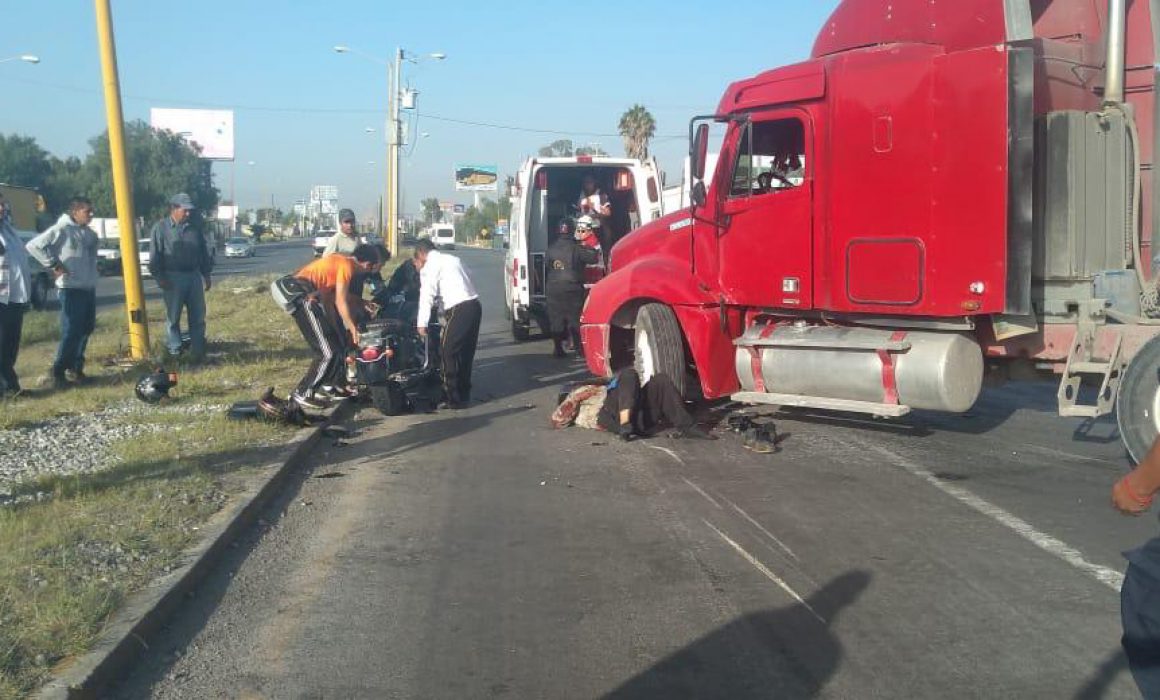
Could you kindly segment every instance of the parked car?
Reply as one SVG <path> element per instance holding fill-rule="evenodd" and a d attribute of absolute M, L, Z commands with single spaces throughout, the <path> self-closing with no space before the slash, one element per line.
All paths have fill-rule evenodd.
<path fill-rule="evenodd" d="M 249 238 L 238 237 L 226 239 L 225 246 L 225 257 L 229 258 L 238 257 L 244 258 L 256 256 L 255 247 Z"/>
<path fill-rule="evenodd" d="M 100 241 L 98 252 L 98 272 L 102 275 L 115 275 L 121 273 L 121 253 L 118 239 L 104 239 Z"/>
<path fill-rule="evenodd" d="M 46 309 L 56 294 L 55 281 L 50 271 L 42 265 L 33 257 L 29 255 L 28 259 L 32 280 L 30 295 L 31 306 L 37 310 Z M 36 234 L 32 232 L 17 231 L 18 235 L 26 245 Z"/>
<path fill-rule="evenodd" d="M 338 232 L 332 229 L 323 229 L 318 231 L 318 234 L 314 237 L 312 246 L 315 258 L 321 257 L 330 239 Z"/>
<path fill-rule="evenodd" d="M 138 241 L 138 254 L 142 277 L 152 277 L 148 267 L 151 258 L 150 251 L 150 239 L 142 239 Z"/>

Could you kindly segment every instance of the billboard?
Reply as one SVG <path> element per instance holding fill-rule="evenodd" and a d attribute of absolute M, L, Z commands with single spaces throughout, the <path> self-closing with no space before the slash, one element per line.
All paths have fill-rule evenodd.
<path fill-rule="evenodd" d="M 454 207 L 453 213 L 458 214 L 466 214 L 466 205 L 462 204 L 455 204 Z"/>
<path fill-rule="evenodd" d="M 152 108 L 150 122 L 151 126 L 157 129 L 170 131 L 201 147 L 201 158 L 212 160 L 234 160 L 234 113 L 230 110 L 212 110 Z"/>
<path fill-rule="evenodd" d="M 455 190 L 460 191 L 497 191 L 498 165 L 455 164 Z"/>

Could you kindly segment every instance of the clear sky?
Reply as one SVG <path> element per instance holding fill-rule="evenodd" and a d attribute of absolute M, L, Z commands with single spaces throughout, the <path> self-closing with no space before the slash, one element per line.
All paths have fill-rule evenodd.
<path fill-rule="evenodd" d="M 240 206 L 255 207 L 273 201 L 284 209 L 316 184 L 337 184 L 342 202 L 364 217 L 375 211 L 384 181 L 386 68 L 359 56 L 333 52 L 339 43 L 386 61 L 399 45 L 414 53 L 444 52 L 447 60 L 405 65 L 404 81 L 420 91 L 416 132 L 427 132 L 402 164 L 404 213 L 416 212 L 420 198 L 432 196 L 469 203 L 470 195 L 455 196 L 452 177 L 454 162 L 498 163 L 503 178 L 540 147 L 560 137 L 599 145 L 616 156 L 624 152 L 615 130 L 621 113 L 636 101 L 647 106 L 659 123 L 652 149 L 673 182 L 679 179 L 689 117 L 712 111 L 728 82 L 807 57 L 816 34 L 838 0 L 737 0 L 728 4 L 671 0 L 467 3 L 459 0 L 397 3 L 390 0 L 334 0 L 308 3 L 243 0 L 156 1 L 114 0 L 113 9 L 126 119 L 147 119 L 150 107 L 210 107 L 235 109 L 237 163 L 215 165 L 216 183 L 226 199 L 234 189 Z M 76 0 L 1 0 L 0 58 L 28 52 L 42 57 L 39 66 L 16 61 L 0 63 L 0 132 L 30 135 L 57 156 L 85 155 L 89 138 L 105 129 L 93 4 Z M 559 134 L 472 126 L 445 119 L 554 131 Z"/>

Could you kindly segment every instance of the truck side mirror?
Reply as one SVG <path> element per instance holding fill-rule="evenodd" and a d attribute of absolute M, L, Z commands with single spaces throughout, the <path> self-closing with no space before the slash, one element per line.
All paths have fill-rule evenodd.
<path fill-rule="evenodd" d="M 709 129 L 709 124 L 701 124 L 696 127 L 695 134 L 691 146 L 691 173 L 694 180 L 700 181 L 704 179 L 707 156 Z"/>
<path fill-rule="evenodd" d="M 696 207 L 700 207 L 704 206 L 707 200 L 707 194 L 706 187 L 702 179 L 694 182 L 691 191 L 691 202 Z"/>

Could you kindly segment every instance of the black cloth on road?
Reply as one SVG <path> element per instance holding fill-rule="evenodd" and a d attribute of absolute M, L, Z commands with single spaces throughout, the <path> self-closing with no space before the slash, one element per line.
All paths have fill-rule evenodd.
<path fill-rule="evenodd" d="M 694 426 L 695 422 L 684 406 L 683 398 L 669 377 L 659 374 L 653 376 L 642 388 L 639 376 L 635 369 L 627 368 L 620 371 L 610 385 L 604 402 L 598 415 L 598 426 L 608 432 L 618 432 L 620 424 L 620 411 L 630 410 L 630 419 L 637 434 L 648 435 L 655 431 L 662 423 L 668 423 L 678 430 L 685 430 Z"/>
<path fill-rule="evenodd" d="M 447 309 L 442 340 L 442 355 L 443 387 L 448 403 L 455 404 L 464 404 L 470 401 L 472 368 L 478 339 L 482 315 L 482 307 L 478 299 L 470 299 Z"/>
<path fill-rule="evenodd" d="M 1133 678 L 1145 699 L 1160 698 L 1160 538 L 1154 538 L 1139 548 L 1124 553 L 1129 562 L 1121 590 L 1121 614 L 1123 630 L 1122 645 L 1126 655 Z"/>
<path fill-rule="evenodd" d="M 291 315 L 314 354 L 313 360 L 297 387 L 296 393 L 301 396 L 312 396 L 314 391 L 324 384 L 341 384 L 343 376 L 346 344 L 335 327 L 328 318 L 320 300 L 309 297 L 296 303 Z"/>
<path fill-rule="evenodd" d="M 21 387 L 14 368 L 18 356 L 26 304 L 6 304 L 0 303 L 0 391 L 19 391 Z"/>

